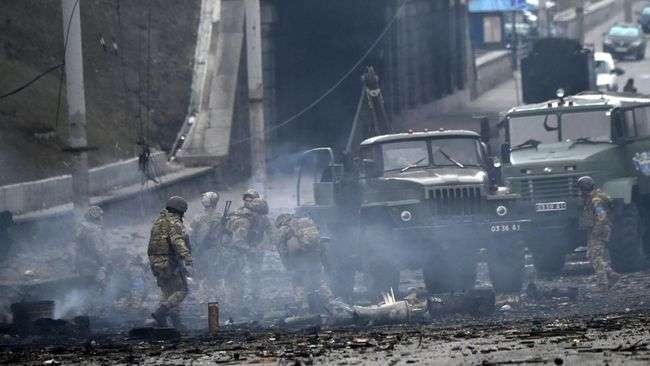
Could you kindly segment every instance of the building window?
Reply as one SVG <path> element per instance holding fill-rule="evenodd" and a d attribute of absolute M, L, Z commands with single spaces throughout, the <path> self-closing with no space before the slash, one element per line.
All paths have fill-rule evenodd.
<path fill-rule="evenodd" d="M 483 18 L 483 25 L 484 43 L 502 43 L 502 32 L 501 17 L 498 15 L 485 15 Z"/>

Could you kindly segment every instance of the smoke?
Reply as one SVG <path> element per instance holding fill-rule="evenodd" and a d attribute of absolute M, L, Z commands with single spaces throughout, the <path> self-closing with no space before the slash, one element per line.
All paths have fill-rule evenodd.
<path fill-rule="evenodd" d="M 75 289 L 64 295 L 63 299 L 55 302 L 55 309 L 54 316 L 56 319 L 73 317 L 74 316 L 81 315 L 85 313 L 83 309 L 87 308 L 89 301 L 89 293 L 83 290 Z"/>

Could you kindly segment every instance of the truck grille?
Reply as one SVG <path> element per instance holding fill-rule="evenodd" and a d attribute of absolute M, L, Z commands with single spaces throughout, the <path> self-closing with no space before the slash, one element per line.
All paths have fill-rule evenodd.
<path fill-rule="evenodd" d="M 473 215 L 481 212 L 482 197 L 481 196 L 481 188 L 476 186 L 466 187 L 452 187 L 429 189 L 428 194 L 433 216 L 462 215 Z"/>
<path fill-rule="evenodd" d="M 577 176 L 564 176 L 560 177 L 545 177 L 524 179 L 520 181 L 522 198 L 528 200 L 539 201 L 561 199 L 578 196 L 579 192 L 577 186 Z"/>

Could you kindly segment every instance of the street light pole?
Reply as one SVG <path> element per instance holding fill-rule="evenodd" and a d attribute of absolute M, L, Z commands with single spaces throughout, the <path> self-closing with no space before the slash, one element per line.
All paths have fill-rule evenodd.
<path fill-rule="evenodd" d="M 631 0 L 624 0 L 624 12 L 625 22 L 632 22 L 633 20 L 632 3 L 634 2 Z"/>
<path fill-rule="evenodd" d="M 577 34 L 576 37 L 579 43 L 583 45 L 584 39 L 584 0 L 576 0 L 575 15 L 576 13 L 576 30 Z"/>
<path fill-rule="evenodd" d="M 80 0 L 62 0 L 63 29 L 65 60 L 66 91 L 68 111 L 69 133 L 68 149 L 72 154 L 72 180 L 73 202 L 75 213 L 80 217 L 89 205 L 89 183 L 86 128 L 86 115 L 83 70 L 82 41 L 80 15 Z"/>
<path fill-rule="evenodd" d="M 264 113 L 264 95 L 262 51 L 261 16 L 261 7 L 260 0 L 245 0 L 246 48 L 248 82 L 249 122 L 253 186 L 264 193 L 266 186 L 266 135 Z"/>

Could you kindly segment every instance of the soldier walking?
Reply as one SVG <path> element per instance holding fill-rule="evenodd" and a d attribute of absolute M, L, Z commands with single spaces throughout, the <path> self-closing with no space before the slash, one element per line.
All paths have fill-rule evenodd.
<path fill-rule="evenodd" d="M 260 246 L 270 228 L 270 223 L 267 216 L 269 210 L 268 203 L 262 199 L 257 191 L 250 189 L 243 195 L 243 206 L 234 211 L 228 218 L 227 229 L 233 237 L 230 243 L 224 247 L 224 257 L 227 262 L 225 271 L 227 296 L 232 307 L 245 313 L 247 309 L 243 306 L 244 298 L 254 303 L 259 297 L 260 271 L 263 258 L 263 252 Z"/>
<path fill-rule="evenodd" d="M 214 192 L 205 192 L 201 197 L 200 201 L 204 209 L 203 213 L 194 219 L 190 226 L 191 230 L 192 252 L 194 257 L 197 258 L 197 272 L 203 274 L 206 279 L 216 280 L 217 268 L 217 260 L 218 242 L 222 229 L 222 214 L 217 210 L 220 197 L 218 193 Z"/>
<path fill-rule="evenodd" d="M 578 180 L 578 184 L 583 200 L 583 211 L 580 222 L 581 227 L 585 228 L 588 232 L 587 255 L 593 266 L 599 287 L 604 290 L 608 289 L 618 281 L 620 275 L 611 268 L 607 246 L 611 238 L 612 224 L 609 215 L 611 198 L 599 189 L 596 189 L 593 179 L 588 176 L 583 176 Z"/>
<path fill-rule="evenodd" d="M 103 222 L 103 210 L 97 206 L 91 206 L 84 215 L 83 219 L 79 224 L 76 231 L 75 240 L 75 271 L 81 276 L 94 278 L 101 286 L 105 285 L 106 275 L 104 265 L 104 260 L 99 250 L 106 250 L 106 243 Z"/>
<path fill-rule="evenodd" d="M 281 214 L 276 218 L 275 225 L 278 230 L 275 239 L 276 246 L 283 264 L 290 276 L 294 292 L 294 299 L 301 312 L 320 312 L 317 306 L 331 301 L 334 297 L 325 279 L 324 270 L 327 266 L 325 255 L 325 249 L 321 241 L 320 234 L 314 222 L 308 218 L 298 218 L 291 214 Z"/>
<path fill-rule="evenodd" d="M 148 255 L 151 269 L 162 292 L 158 309 L 151 315 L 160 327 L 166 327 L 168 316 L 171 320 L 173 326 L 179 330 L 183 328 L 180 318 L 180 306 L 188 291 L 188 280 L 192 277 L 193 271 L 192 267 L 193 261 L 183 222 L 183 217 L 189 205 L 182 197 L 174 196 L 167 201 L 166 207 L 154 222 L 151 232 L 148 248 Z"/>

